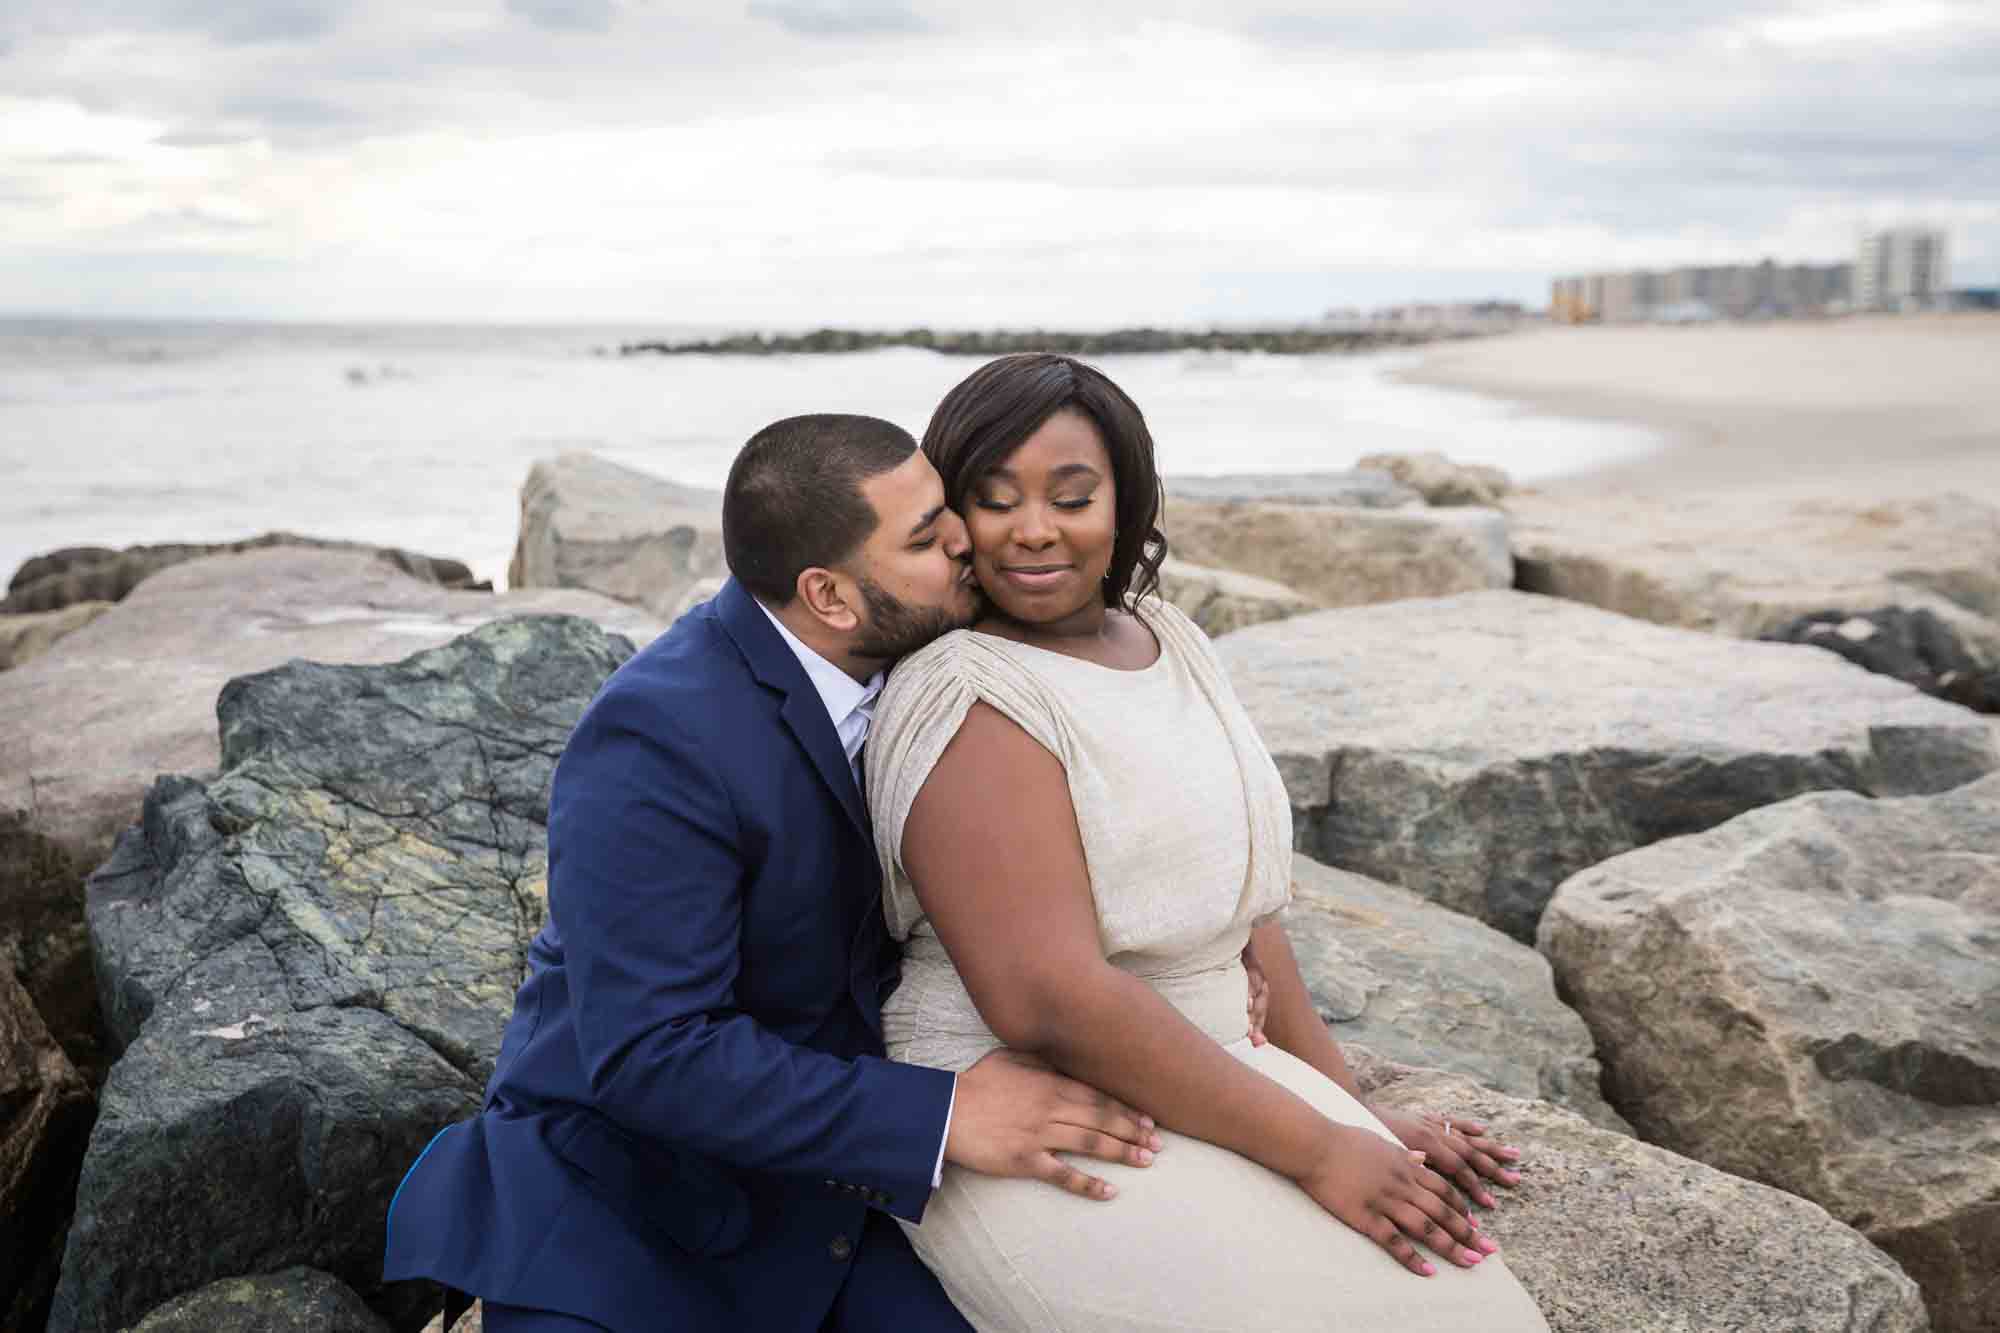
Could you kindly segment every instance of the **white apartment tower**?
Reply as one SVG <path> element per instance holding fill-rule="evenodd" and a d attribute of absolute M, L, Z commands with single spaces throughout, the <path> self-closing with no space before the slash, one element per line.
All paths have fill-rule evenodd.
<path fill-rule="evenodd" d="M 1923 227 L 1898 227 L 1865 234 L 1860 243 L 1854 275 L 1854 304 L 1861 309 L 1891 310 L 1933 306 L 1943 302 L 1949 287 L 1947 236 L 1943 230 Z"/>

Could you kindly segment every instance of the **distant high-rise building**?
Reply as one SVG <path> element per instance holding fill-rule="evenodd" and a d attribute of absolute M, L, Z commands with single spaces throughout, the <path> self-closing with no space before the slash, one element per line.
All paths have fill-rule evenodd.
<path fill-rule="evenodd" d="M 1865 234 L 1860 243 L 1855 270 L 1855 304 L 1864 309 L 1889 310 L 1939 305 L 1949 288 L 1948 243 L 1944 230 L 1914 226 L 1887 229 Z"/>
<path fill-rule="evenodd" d="M 1629 323 L 1651 320 L 1675 322 L 1720 318 L 1779 318 L 1818 315 L 1843 309 L 1850 303 L 1853 265 L 1782 265 L 1768 259 L 1754 265 L 1687 267 L 1658 272 L 1634 271 L 1566 276 L 1552 281 L 1549 314 L 1559 322 Z"/>

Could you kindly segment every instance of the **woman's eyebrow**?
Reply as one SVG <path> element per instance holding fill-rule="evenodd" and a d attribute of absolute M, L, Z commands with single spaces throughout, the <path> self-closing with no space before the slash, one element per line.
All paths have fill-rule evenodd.
<path fill-rule="evenodd" d="M 1073 462 L 1059 465 L 1049 471 L 1050 480 L 1059 480 L 1072 476 L 1081 475 L 1096 479 L 1101 478 L 1102 474 L 1090 464 L 1082 462 Z M 1010 467 L 998 466 L 989 470 L 985 476 L 1019 485 L 1017 474 Z"/>

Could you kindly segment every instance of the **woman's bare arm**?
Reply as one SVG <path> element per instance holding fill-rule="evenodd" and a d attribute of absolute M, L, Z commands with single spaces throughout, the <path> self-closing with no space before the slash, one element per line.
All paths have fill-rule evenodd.
<path fill-rule="evenodd" d="M 903 834 L 902 857 L 921 904 L 988 1026 L 1008 1046 L 1040 1055 L 1059 1070 L 1152 1114 L 1163 1125 L 1237 1152 L 1295 1180 L 1341 1220 L 1376 1239 L 1415 1272 L 1428 1268 L 1409 1240 L 1416 1237 L 1459 1263 L 1476 1263 L 1480 1252 L 1456 1190 L 1371 1133 L 1335 1124 L 1294 1094 L 1230 1056 L 1143 982 L 1109 963 L 1103 956 L 1080 835 L 1061 764 L 1010 720 L 982 703 L 974 706 L 915 800 Z"/>

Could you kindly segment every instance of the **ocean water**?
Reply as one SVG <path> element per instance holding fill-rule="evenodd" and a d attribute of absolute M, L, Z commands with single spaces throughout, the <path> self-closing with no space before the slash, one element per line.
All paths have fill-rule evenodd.
<path fill-rule="evenodd" d="M 274 529 L 402 547 L 466 560 L 479 576 L 502 581 L 515 538 L 519 488 L 535 459 L 579 449 L 685 483 L 718 487 L 739 444 L 768 421 L 808 411 L 864 412 L 897 421 L 919 436 L 937 399 L 980 363 L 906 348 L 839 356 L 621 358 L 597 353 L 627 339 L 693 334 L 672 328 L 289 326 L 0 321 L 0 577 L 34 554 L 62 546 L 234 540 Z M 1185 353 L 1103 358 L 1099 363 L 1146 411 L 1166 474 L 1341 469 L 1371 451 L 1439 449 L 1459 461 L 1497 464 L 1526 482 L 1620 460 L 1659 446 L 1643 428 L 1535 416 L 1483 396 L 1400 383 L 1392 374 L 1422 354 L 1402 351 L 1340 358 Z"/>

